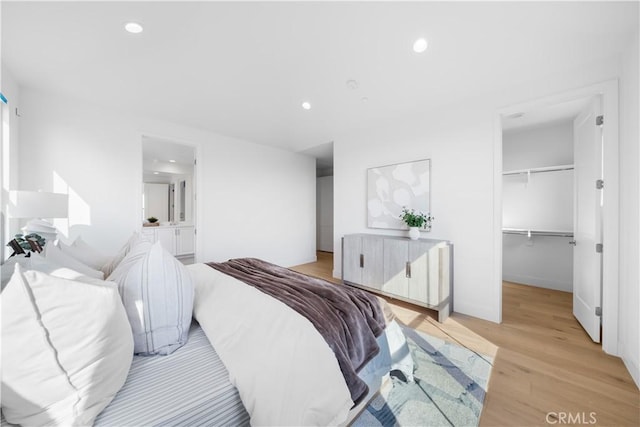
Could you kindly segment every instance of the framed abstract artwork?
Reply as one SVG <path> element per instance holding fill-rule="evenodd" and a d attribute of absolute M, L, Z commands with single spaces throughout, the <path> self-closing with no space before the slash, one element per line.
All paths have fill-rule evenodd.
<path fill-rule="evenodd" d="M 416 161 L 371 168 L 367 170 L 367 227 L 372 228 L 406 230 L 406 226 L 399 217 L 403 207 L 427 214 L 430 214 L 430 159 Z"/>

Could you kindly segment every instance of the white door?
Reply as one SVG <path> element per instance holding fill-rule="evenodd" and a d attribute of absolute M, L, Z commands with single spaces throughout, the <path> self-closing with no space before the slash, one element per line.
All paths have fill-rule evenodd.
<path fill-rule="evenodd" d="M 601 308 L 602 254 L 596 251 L 596 245 L 602 242 L 601 212 L 602 206 L 602 190 L 596 189 L 596 181 L 602 178 L 602 128 L 595 123 L 601 110 L 601 98 L 597 96 L 591 100 L 586 108 L 574 121 L 574 156 L 575 170 L 574 239 L 575 243 L 574 252 L 573 313 L 594 342 L 600 342 L 600 316 L 595 312 Z"/>

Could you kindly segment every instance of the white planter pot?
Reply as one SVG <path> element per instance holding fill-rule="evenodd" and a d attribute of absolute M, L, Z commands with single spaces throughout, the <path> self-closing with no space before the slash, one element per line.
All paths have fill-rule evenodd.
<path fill-rule="evenodd" d="M 411 240 L 416 240 L 420 238 L 420 232 L 419 227 L 410 227 L 409 230 L 409 236 Z"/>

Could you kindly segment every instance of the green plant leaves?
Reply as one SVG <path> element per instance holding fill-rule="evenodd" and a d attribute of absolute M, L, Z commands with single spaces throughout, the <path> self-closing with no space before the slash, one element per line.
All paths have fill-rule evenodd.
<path fill-rule="evenodd" d="M 417 212 L 413 209 L 410 210 L 405 207 L 403 207 L 400 215 L 400 219 L 404 222 L 410 227 L 418 227 L 422 228 L 426 225 L 430 225 L 434 218 L 430 214 L 426 214 L 422 212 Z"/>

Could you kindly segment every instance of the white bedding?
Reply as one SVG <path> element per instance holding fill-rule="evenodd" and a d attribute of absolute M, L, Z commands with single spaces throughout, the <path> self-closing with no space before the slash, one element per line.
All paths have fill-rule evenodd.
<path fill-rule="evenodd" d="M 336 425 L 345 421 L 353 404 L 349 390 L 333 353 L 323 338 L 308 320 L 281 302 L 240 281 L 203 264 L 188 265 L 195 285 L 194 315 L 230 373 L 230 381 L 237 389 L 254 426 L 269 425 Z"/>

